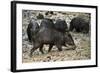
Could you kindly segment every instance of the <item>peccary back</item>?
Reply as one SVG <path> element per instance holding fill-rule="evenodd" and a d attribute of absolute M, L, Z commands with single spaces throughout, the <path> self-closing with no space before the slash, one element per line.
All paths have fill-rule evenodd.
<path fill-rule="evenodd" d="M 66 32 L 68 28 L 67 25 L 66 21 L 64 20 L 58 19 L 57 21 L 56 19 L 55 28 L 55 29 L 62 32 Z"/>
<path fill-rule="evenodd" d="M 71 45 L 75 45 L 73 40 L 70 34 L 66 35 L 66 34 L 58 31 L 54 29 L 42 27 L 39 31 L 33 38 L 33 48 L 31 49 L 31 53 L 29 54 L 33 55 L 32 54 L 36 49 L 40 47 L 40 50 L 43 54 L 42 48 L 44 44 L 48 44 L 53 45 L 51 47 L 54 45 L 56 45 L 59 51 L 62 51 L 62 45 L 66 46 L 64 45 L 68 44 Z M 50 47 L 50 49 L 51 49 L 51 48 Z"/>
<path fill-rule="evenodd" d="M 73 18 L 70 23 L 70 29 L 68 30 L 72 31 L 74 29 L 77 31 L 75 32 L 79 32 L 88 33 L 89 31 L 89 21 L 86 20 L 80 17 L 75 17 L 77 18 Z"/>
<path fill-rule="evenodd" d="M 54 24 L 52 19 L 44 18 L 46 19 L 43 19 L 40 25 L 40 30 L 42 27 L 49 28 L 54 28 Z"/>

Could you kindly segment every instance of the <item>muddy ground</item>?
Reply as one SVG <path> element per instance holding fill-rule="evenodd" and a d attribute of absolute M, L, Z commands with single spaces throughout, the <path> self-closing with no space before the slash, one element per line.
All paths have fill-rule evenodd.
<path fill-rule="evenodd" d="M 48 18 L 55 19 L 55 20 L 61 18 L 59 19 L 64 19 L 68 25 L 68 27 L 69 27 L 71 19 L 77 16 L 82 15 L 80 16 L 84 16 L 88 19 L 86 20 L 90 20 L 87 18 L 90 17 L 88 13 L 70 12 L 53 12 L 53 14 L 50 14 L 46 15 L 44 14 L 48 11 L 34 11 L 30 10 L 32 11 L 23 10 L 23 17 L 22 21 L 23 19 L 22 23 L 23 21 L 22 28 L 22 61 L 23 63 L 38 62 L 50 62 L 61 61 L 76 60 L 84 60 L 91 59 L 91 52 L 90 37 L 90 33 L 89 35 L 90 31 L 88 34 L 79 33 L 75 32 L 70 32 L 73 38 L 76 45 L 76 49 L 74 50 L 68 48 L 70 47 L 63 47 L 63 51 L 61 51 L 59 52 L 57 48 L 55 47 L 57 46 L 53 46 L 53 50 L 52 48 L 51 52 L 48 53 L 47 50 L 48 52 L 48 48 L 49 46 L 48 45 L 44 45 L 43 49 L 45 54 L 42 54 L 39 50 L 38 48 L 35 52 L 34 52 L 32 57 L 31 58 L 29 57 L 30 49 L 32 48 L 32 44 L 28 41 L 27 33 L 26 32 L 28 24 L 30 19 L 33 18 L 34 18 L 38 20 L 37 21 L 40 25 L 41 19 L 37 19 L 38 13 L 39 14 L 40 12 L 44 17 Z"/>

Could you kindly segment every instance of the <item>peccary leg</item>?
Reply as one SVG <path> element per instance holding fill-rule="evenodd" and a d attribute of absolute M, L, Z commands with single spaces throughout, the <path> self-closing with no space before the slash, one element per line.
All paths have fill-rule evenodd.
<path fill-rule="evenodd" d="M 75 50 L 76 48 L 76 46 L 73 40 L 73 44 L 69 44 L 70 48 L 70 49 Z"/>
<path fill-rule="evenodd" d="M 30 55 L 28 56 L 32 57 L 33 52 L 37 49 L 33 48 L 30 50 Z"/>
<path fill-rule="evenodd" d="M 43 49 L 43 43 L 40 47 L 40 49 L 39 49 L 42 54 L 44 54 Z"/>
<path fill-rule="evenodd" d="M 53 44 L 51 44 L 50 43 L 48 52 L 50 52 L 53 46 Z"/>
<path fill-rule="evenodd" d="M 56 45 L 59 51 L 62 51 L 62 49 L 61 45 L 57 45 L 59 44 Z"/>
<path fill-rule="evenodd" d="M 38 47 L 39 49 L 40 44 L 34 44 L 34 46 L 30 51 L 30 56 L 31 58 L 33 53 Z"/>
<path fill-rule="evenodd" d="M 80 32 L 82 31 L 78 28 L 76 28 L 76 32 Z"/>

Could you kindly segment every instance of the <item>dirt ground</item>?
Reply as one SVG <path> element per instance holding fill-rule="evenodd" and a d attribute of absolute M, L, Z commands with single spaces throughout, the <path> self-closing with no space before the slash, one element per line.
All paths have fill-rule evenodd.
<path fill-rule="evenodd" d="M 29 11 L 23 10 L 23 17 L 22 21 L 23 19 L 22 30 L 22 63 L 41 62 L 52 62 L 61 61 L 76 60 L 86 60 L 91 59 L 91 52 L 90 33 L 89 35 L 90 31 L 88 34 L 79 33 L 75 32 L 70 32 L 73 38 L 76 45 L 76 49 L 74 50 L 68 48 L 70 47 L 63 47 L 63 51 L 57 51 L 59 50 L 55 47 L 57 46 L 53 46 L 52 50 L 50 50 L 52 51 L 48 53 L 47 50 L 48 52 L 48 47 L 49 47 L 48 45 L 44 45 L 43 49 L 45 54 L 42 54 L 39 50 L 38 48 L 35 52 L 34 52 L 32 57 L 31 58 L 29 57 L 30 49 L 32 48 L 32 44 L 28 41 L 28 39 L 26 31 L 28 24 L 30 19 L 34 17 L 35 19 L 36 17 L 40 12 L 45 17 L 47 17 L 52 19 L 56 19 L 60 18 L 65 20 L 68 25 L 68 27 L 69 27 L 71 19 L 79 15 L 90 16 L 86 13 L 80 13 L 76 12 L 78 13 L 72 12 L 54 12 L 54 14 L 50 15 L 45 15 L 46 11 Z M 39 19 L 36 21 L 39 23 L 42 21 Z"/>

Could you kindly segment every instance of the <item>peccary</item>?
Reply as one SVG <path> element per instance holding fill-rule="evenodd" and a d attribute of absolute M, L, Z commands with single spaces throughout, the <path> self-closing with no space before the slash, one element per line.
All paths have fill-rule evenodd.
<path fill-rule="evenodd" d="M 83 17 L 76 17 L 72 19 L 70 23 L 70 29 L 68 30 L 73 31 L 75 28 L 76 32 L 80 32 L 87 33 L 89 32 L 89 21 L 86 21 L 88 20 L 81 18 Z"/>
<path fill-rule="evenodd" d="M 53 20 L 52 19 L 44 18 L 41 23 L 40 25 L 40 29 L 44 27 L 47 28 L 51 28 L 51 29 L 55 28 L 54 25 Z"/>
<path fill-rule="evenodd" d="M 31 19 L 27 28 L 27 33 L 29 41 L 30 43 L 32 40 L 32 36 L 34 36 L 37 32 L 39 28 L 39 24 L 37 23 L 35 19 Z"/>
<path fill-rule="evenodd" d="M 44 28 L 41 28 L 35 36 L 34 35 L 32 39 L 33 41 L 33 47 L 30 52 L 30 56 L 32 56 L 32 53 L 38 48 L 40 48 L 40 50 L 43 54 L 43 52 L 42 48 L 44 44 L 50 44 L 49 51 L 50 51 L 53 45 L 56 45 L 59 51 L 62 51 L 62 46 L 66 46 L 66 44 L 73 45 L 75 45 L 73 40 L 70 34 L 68 33 L 67 35 L 64 33 L 58 31 L 54 29 L 48 28 L 42 27 Z M 74 46 L 74 48 L 75 48 L 75 47 Z"/>
<path fill-rule="evenodd" d="M 39 13 L 37 17 L 37 19 L 43 19 L 44 18 L 43 14 Z"/>
<path fill-rule="evenodd" d="M 48 11 L 44 14 L 47 15 L 52 14 L 53 16 L 54 12 L 52 11 Z"/>
<path fill-rule="evenodd" d="M 69 30 L 68 29 L 67 24 L 65 20 L 57 19 L 55 25 L 55 29 L 61 32 L 65 32 Z"/>

